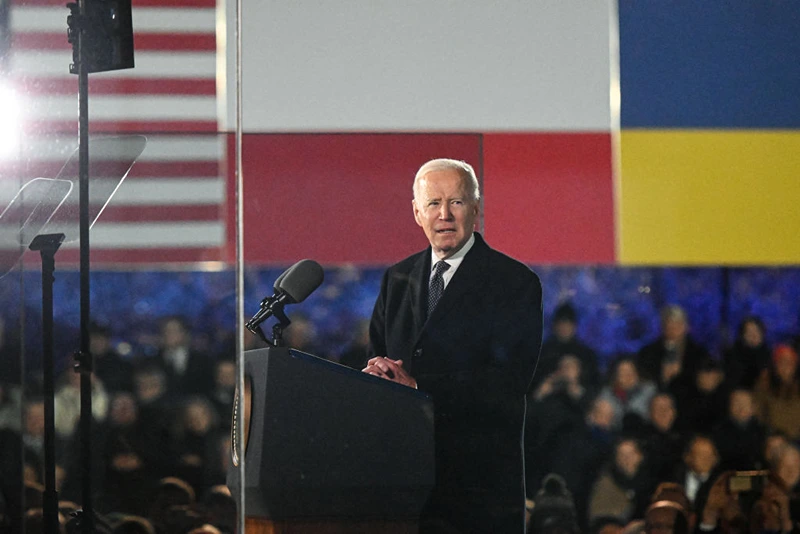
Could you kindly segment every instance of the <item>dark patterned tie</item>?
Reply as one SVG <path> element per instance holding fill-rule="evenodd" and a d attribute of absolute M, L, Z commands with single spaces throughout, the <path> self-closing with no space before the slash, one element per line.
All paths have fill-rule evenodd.
<path fill-rule="evenodd" d="M 449 269 L 450 265 L 441 259 L 436 264 L 434 268 L 434 274 L 430 282 L 428 297 L 428 316 L 430 316 L 444 292 L 444 286 L 443 273 Z"/>

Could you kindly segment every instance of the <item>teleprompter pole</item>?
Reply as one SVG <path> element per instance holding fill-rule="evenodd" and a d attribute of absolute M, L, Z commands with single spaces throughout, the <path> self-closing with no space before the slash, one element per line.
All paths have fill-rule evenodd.
<path fill-rule="evenodd" d="M 36 236 L 29 246 L 30 250 L 40 252 L 42 265 L 42 327 L 43 361 L 44 415 L 45 422 L 44 441 L 44 460 L 45 466 L 44 475 L 45 489 L 43 497 L 44 531 L 48 534 L 59 534 L 58 507 L 58 493 L 56 488 L 55 431 L 54 398 L 55 394 L 54 379 L 55 366 L 54 361 L 53 291 L 55 264 L 54 255 L 65 238 L 65 234 L 47 234 Z"/>

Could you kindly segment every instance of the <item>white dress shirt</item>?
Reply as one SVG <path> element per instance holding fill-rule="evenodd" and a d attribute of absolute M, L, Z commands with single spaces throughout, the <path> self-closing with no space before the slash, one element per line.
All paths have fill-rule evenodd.
<path fill-rule="evenodd" d="M 429 274 L 429 283 L 432 280 L 435 266 L 438 261 L 444 261 L 451 267 L 442 274 L 445 289 L 462 262 L 464 258 L 474 244 L 475 240 L 473 233 L 462 248 L 451 257 L 445 260 L 441 260 L 432 250 L 431 263 L 431 271 Z"/>

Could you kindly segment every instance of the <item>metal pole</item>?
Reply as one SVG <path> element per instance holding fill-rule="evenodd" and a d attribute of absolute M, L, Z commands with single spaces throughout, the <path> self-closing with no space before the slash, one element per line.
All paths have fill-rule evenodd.
<path fill-rule="evenodd" d="M 88 40 L 84 24 L 78 35 L 78 47 L 79 63 L 78 67 L 79 87 L 79 186 L 80 287 L 80 353 L 79 357 L 81 414 L 80 421 L 82 480 L 82 511 L 81 526 L 85 534 L 94 534 L 94 517 L 91 482 L 91 446 L 92 434 L 91 389 L 92 357 L 89 348 L 90 295 L 89 260 L 89 150 L 88 79 L 89 69 L 86 46 Z M 85 22 L 87 14 L 87 0 L 78 0 L 80 19 Z"/>
<path fill-rule="evenodd" d="M 242 0 L 236 0 L 235 13 L 236 64 L 235 69 L 235 106 L 236 110 L 235 127 L 236 175 L 235 187 L 236 195 L 236 345 L 238 368 L 237 378 L 239 395 L 237 401 L 239 405 L 236 411 L 238 429 L 245 429 L 245 402 L 244 343 L 244 268 L 243 245 L 243 170 L 242 147 L 243 130 L 242 117 Z M 238 473 L 239 478 L 238 499 L 240 504 L 238 522 L 238 533 L 244 533 L 246 529 L 245 489 L 246 485 L 245 472 L 246 461 L 245 457 L 246 445 L 244 430 L 238 433 L 238 443 L 231 443 L 231 447 L 237 449 L 239 458 Z"/>

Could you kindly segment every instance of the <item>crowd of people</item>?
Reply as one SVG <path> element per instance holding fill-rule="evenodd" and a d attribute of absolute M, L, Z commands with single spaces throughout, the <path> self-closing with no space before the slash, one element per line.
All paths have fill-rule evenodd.
<path fill-rule="evenodd" d="M 129 358 L 120 357 L 113 346 L 111 332 L 99 324 L 91 325 L 90 350 L 93 355 L 92 396 L 93 431 L 91 439 L 93 504 L 102 517 L 96 524 L 107 532 L 141 533 L 234 532 L 237 506 L 224 482 L 230 453 L 230 424 L 237 369 L 231 353 L 218 357 L 194 350 L 189 329 L 181 317 L 173 316 L 162 320 L 158 345 L 151 355 Z M 40 531 L 44 465 L 45 401 L 40 388 L 28 384 L 23 407 L 20 389 L 4 382 L 0 386 L 0 436 L 2 496 L 0 511 L 0 532 L 21 532 L 22 510 L 28 533 Z M 78 427 L 80 412 L 80 375 L 68 368 L 57 381 L 55 393 L 56 484 L 65 527 L 82 499 L 82 470 Z"/>
<path fill-rule="evenodd" d="M 662 310 L 661 336 L 635 354 L 620 355 L 609 366 L 605 377 L 599 372 L 596 353 L 577 338 L 577 312 L 567 303 L 555 310 L 550 338 L 545 340 L 529 400 L 526 430 L 526 477 L 536 532 L 715 532 L 732 533 L 797 532 L 800 521 L 800 448 L 800 377 L 796 342 L 767 346 L 765 324 L 757 316 L 744 319 L 734 344 L 722 356 L 714 357 L 691 337 L 685 311 L 674 305 Z M 539 506 L 537 493 L 552 501 L 554 492 L 561 500 L 560 506 Z M 547 476 L 557 479 L 559 491 L 547 491 Z M 542 520 L 550 517 L 548 529 Z"/>
<path fill-rule="evenodd" d="M 568 303 L 556 309 L 529 394 L 526 427 L 526 487 L 530 498 L 531 532 L 797 532 L 800 510 L 797 488 L 800 475 L 800 380 L 797 347 L 790 343 L 768 346 L 764 324 L 755 316 L 742 322 L 734 345 L 720 357 L 713 357 L 691 337 L 685 312 L 675 305 L 662 310 L 662 335 L 635 354 L 618 356 L 604 374 L 596 353 L 577 338 L 577 311 Z M 185 533 L 203 527 L 209 532 L 234 532 L 236 506 L 224 483 L 230 455 L 230 420 L 237 369 L 231 355 L 215 356 L 195 351 L 187 324 L 178 316 L 163 319 L 158 344 L 152 354 L 135 358 L 119 356 L 112 344 L 112 332 L 96 323 L 91 329 L 91 351 L 95 358 L 92 411 L 94 417 L 92 482 L 102 526 L 109 532 Z M 26 392 L 23 407 L 20 387 L 0 382 L 0 466 L 2 481 L 0 532 L 19 532 L 18 510 L 24 510 L 32 533 L 41 522 L 44 440 L 44 401 L 36 387 Z M 57 450 L 57 485 L 65 524 L 81 500 L 81 467 L 78 454 L 79 376 L 69 368 L 58 381 L 55 399 Z M 364 327 L 349 350 L 336 358 L 357 370 L 364 366 L 368 341 Z M 294 335 L 287 329 L 288 345 L 308 349 L 312 341 L 299 327 Z"/>

